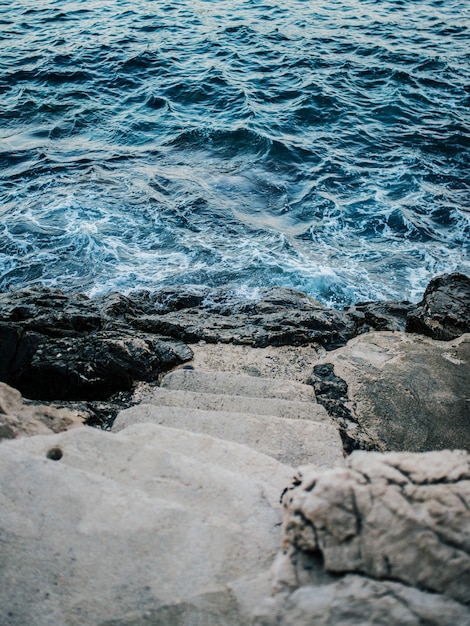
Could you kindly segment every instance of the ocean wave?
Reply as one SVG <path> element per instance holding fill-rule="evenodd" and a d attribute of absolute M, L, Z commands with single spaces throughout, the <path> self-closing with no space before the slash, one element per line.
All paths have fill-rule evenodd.
<path fill-rule="evenodd" d="M 434 274 L 452 270 L 470 271 L 470 132 L 468 74 L 470 67 L 469 7 L 463 2 L 368 0 L 359 5 L 353 0 L 340 0 L 324 5 L 288 0 L 284 5 L 248 0 L 232 3 L 122 1 L 106 5 L 46 0 L 36 7 L 24 0 L 0 7 L 4 39 L 0 67 L 1 118 L 0 179 L 0 289 L 11 289 L 35 282 L 96 293 L 113 289 L 155 288 L 162 284 L 228 285 L 242 291 L 276 285 L 297 288 L 337 307 L 357 299 L 415 297 Z"/>

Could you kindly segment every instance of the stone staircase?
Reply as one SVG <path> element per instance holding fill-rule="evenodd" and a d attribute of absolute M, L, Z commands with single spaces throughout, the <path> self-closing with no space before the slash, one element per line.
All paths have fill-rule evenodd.
<path fill-rule="evenodd" d="M 291 484 L 296 466 L 308 463 L 326 467 L 344 463 L 340 436 L 323 408 L 316 403 L 313 388 L 297 382 L 200 369 L 179 369 L 164 377 L 160 387 L 142 386 L 135 392 L 141 403 L 118 414 L 112 433 L 82 426 L 66 432 L 2 442 L 0 456 L 2 519 L 0 524 L 3 546 L 0 580 L 0 603 L 8 617 L 5 626 L 49 626 L 51 620 L 59 626 L 140 626 L 144 624 L 186 626 L 250 626 L 258 606 L 272 591 L 271 568 L 281 545 L 281 492 Z"/>
<path fill-rule="evenodd" d="M 313 387 L 297 382 L 216 371 L 206 371 L 182 368 L 174 371 L 164 377 L 160 387 L 147 387 L 140 395 L 141 403 L 121 412 L 116 418 L 113 429 L 116 433 L 135 423 L 151 423 L 201 434 L 247 446 L 294 468 L 301 465 L 314 464 L 320 467 L 330 467 L 343 463 L 343 449 L 338 431 L 331 421 L 325 409 L 316 402 Z"/>

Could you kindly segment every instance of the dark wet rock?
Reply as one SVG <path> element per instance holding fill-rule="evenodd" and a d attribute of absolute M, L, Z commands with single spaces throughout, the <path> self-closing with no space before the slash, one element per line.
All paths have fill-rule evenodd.
<path fill-rule="evenodd" d="M 335 374 L 333 363 L 323 363 L 314 367 L 311 375 L 305 382 L 313 386 L 317 402 L 325 407 L 329 415 L 338 426 L 344 450 L 348 455 L 355 450 L 382 450 L 383 446 L 377 439 L 373 439 L 364 429 L 349 406 L 348 385 L 345 380 Z"/>
<path fill-rule="evenodd" d="M 433 281 L 434 287 L 427 290 L 422 303 L 414 308 L 407 302 L 361 303 L 342 311 L 328 308 L 302 293 L 291 289 L 277 288 L 256 289 L 249 294 L 197 286 L 163 288 L 153 293 L 139 291 L 125 296 L 116 292 L 91 298 L 79 293 L 64 294 L 61 290 L 35 286 L 10 293 L 0 293 L 0 380 L 17 387 L 27 396 L 38 399 L 102 399 L 118 391 L 127 389 L 135 380 L 155 380 L 159 374 L 191 358 L 191 352 L 185 343 L 231 343 L 256 347 L 317 345 L 332 350 L 346 345 L 351 338 L 371 330 L 403 330 L 408 315 L 407 329 L 430 334 L 429 326 L 448 337 L 469 327 L 469 279 L 459 274 Z M 426 309 L 424 323 L 420 311 Z"/>
<path fill-rule="evenodd" d="M 50 400 L 99 399 L 106 398 L 120 390 L 130 389 L 135 380 L 150 381 L 156 379 L 159 374 L 191 358 L 192 353 L 188 347 L 180 343 L 152 336 L 117 336 L 112 332 L 100 332 L 90 336 L 65 338 L 44 338 L 28 363 L 18 370 L 10 371 L 8 383 L 21 390 L 28 398 Z"/>
<path fill-rule="evenodd" d="M 357 333 L 355 323 L 345 312 L 327 308 L 304 294 L 291 289 L 277 288 L 259 289 L 249 297 L 218 289 L 191 290 L 187 288 L 177 297 L 165 290 L 150 297 L 146 310 L 151 313 L 135 319 L 134 325 L 144 331 L 169 335 L 190 343 L 202 340 L 211 343 L 229 343 L 250 345 L 254 347 L 293 345 L 319 344 L 329 349 L 343 345 Z"/>
<path fill-rule="evenodd" d="M 408 316 L 414 305 L 407 301 L 390 301 L 386 302 L 366 302 L 358 303 L 345 309 L 355 322 L 357 328 L 358 334 L 373 331 L 371 330 L 390 331 L 405 331 Z"/>
<path fill-rule="evenodd" d="M 343 345 L 355 335 L 355 325 L 343 312 L 319 308 L 305 311 L 279 307 L 276 312 L 268 313 L 255 311 L 249 314 L 243 313 L 235 313 L 231 315 L 212 313 L 202 309 L 189 309 L 175 313 L 142 317 L 134 322 L 135 326 L 146 332 L 154 332 L 174 337 L 190 343 L 202 340 L 211 343 L 231 343 L 256 347 L 291 345 L 307 345 L 314 342 L 330 349 Z"/>
<path fill-rule="evenodd" d="M 159 374 L 191 358 L 193 353 L 185 344 L 173 338 L 139 332 L 128 322 L 140 313 L 140 307 L 124 296 L 115 293 L 94 299 L 75 293 L 65 295 L 61 290 L 34 287 L 0 295 L 0 380 L 18 389 L 28 398 L 46 400 L 87 400 L 104 399 L 119 391 L 129 389 L 136 380 L 155 380 Z"/>
<path fill-rule="evenodd" d="M 434 339 L 447 341 L 458 337 L 464 333 L 470 332 L 470 278 L 462 274 L 454 273 L 437 277 L 431 281 L 426 289 L 422 299 L 409 313 L 406 328 L 407 332 L 413 332 L 426 335 Z"/>

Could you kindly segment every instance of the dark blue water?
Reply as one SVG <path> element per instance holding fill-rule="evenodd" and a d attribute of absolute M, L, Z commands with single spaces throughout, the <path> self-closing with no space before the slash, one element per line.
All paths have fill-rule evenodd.
<path fill-rule="evenodd" d="M 38 283 L 91 293 L 189 283 L 230 287 L 241 294 L 256 295 L 256 287 L 274 285 L 294 287 L 335 306 L 362 299 L 417 298 L 431 276 L 450 270 L 470 271 L 470 3 L 466 0 L 181 0 L 0 0 L 0 289 L 7 290 Z"/>

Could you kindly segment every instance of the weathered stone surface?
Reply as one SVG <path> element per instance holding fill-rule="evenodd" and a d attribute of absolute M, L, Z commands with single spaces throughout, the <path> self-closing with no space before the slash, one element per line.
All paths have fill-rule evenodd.
<path fill-rule="evenodd" d="M 335 377 L 344 380 L 348 395 L 325 406 L 352 440 L 357 436 L 357 426 L 360 426 L 359 443 L 366 437 L 375 449 L 421 451 L 445 449 L 470 449 L 470 406 L 469 399 L 470 361 L 470 335 L 464 335 L 453 341 L 441 342 L 422 336 L 403 333 L 376 332 L 362 335 L 350 341 L 347 346 L 330 353 L 323 360 L 323 364 L 330 364 Z M 318 378 L 318 367 L 311 382 L 315 385 Z M 316 389 L 318 396 L 321 386 L 321 380 Z M 348 410 L 353 419 L 348 419 Z"/>
<path fill-rule="evenodd" d="M 441 595 L 429 593 L 394 582 L 377 581 L 355 575 L 349 575 L 339 581 L 319 586 L 303 586 L 291 593 L 283 593 L 267 600 L 257 611 L 252 626 L 403 626 L 470 626 L 470 612 L 468 608 Z"/>
<path fill-rule="evenodd" d="M 224 624 L 249 623 L 242 593 L 243 581 L 259 577 L 268 567 L 280 543 L 280 520 L 279 493 L 292 474 L 292 469 L 246 447 L 204 436 L 142 423 L 115 434 L 84 428 L 56 435 L 3 442 L 0 448 L 2 566 L 0 570 L 0 602 L 3 624 L 11 626 L 63 626 L 95 626 L 99 624 L 137 624 L 149 623 Z"/>
<path fill-rule="evenodd" d="M 252 626 L 360 626 L 368 624 L 387 626 L 449 626 L 470 624 L 470 455 L 463 451 L 444 451 L 421 454 L 354 452 L 344 467 L 323 471 L 310 467 L 301 468 L 291 488 L 284 493 L 283 547 L 272 567 L 273 592 L 255 610 Z"/>
<path fill-rule="evenodd" d="M 208 393 L 225 393 L 229 395 L 260 397 L 299 401 L 310 401 L 315 402 L 315 395 L 312 387 L 298 382 L 279 379 L 274 379 L 243 375 L 238 375 L 228 372 L 204 371 L 184 368 L 176 370 L 166 375 L 161 382 L 163 388 Z"/>
<path fill-rule="evenodd" d="M 260 415 L 269 415 L 292 419 L 303 419 L 330 423 L 331 419 L 323 406 L 311 401 L 294 401 L 275 398 L 267 398 L 248 396 L 192 392 L 140 384 L 133 395 L 134 402 L 170 407 L 189 407 L 197 409 L 216 411 L 249 413 Z"/>
<path fill-rule="evenodd" d="M 463 451 L 442 451 L 418 455 L 409 453 L 392 453 L 385 455 L 374 453 L 355 452 L 348 460 L 345 467 L 321 472 L 306 468 L 300 472 L 295 487 L 285 493 L 283 499 L 285 508 L 283 545 L 286 550 L 290 546 L 305 552 L 321 552 L 326 570 L 336 574 L 361 573 L 375 579 L 399 581 L 407 585 L 431 592 L 440 593 L 463 604 L 470 604 L 470 455 Z"/>
<path fill-rule="evenodd" d="M 314 464 L 320 467 L 330 467 L 343 463 L 343 447 L 338 431 L 333 424 L 264 415 L 196 409 L 184 407 L 169 407 L 141 404 L 119 412 L 113 426 L 113 431 L 117 432 L 135 423 L 152 423 L 208 435 L 242 444 L 274 458 L 280 462 L 294 467 L 306 464 Z"/>
<path fill-rule="evenodd" d="M 313 363 L 317 361 L 326 354 L 326 350 L 318 345 L 296 346 L 268 346 L 264 348 L 255 348 L 246 345 L 224 344 L 211 344 L 203 341 L 190 345 L 193 352 L 191 364 L 195 369 L 231 372 L 235 374 L 245 374 L 253 376 L 284 379 L 304 383 L 311 371 Z"/>
<path fill-rule="evenodd" d="M 426 289 L 422 299 L 409 313 L 406 328 L 407 332 L 414 332 L 423 334 L 438 340 L 448 340 L 456 338 L 465 333 L 470 333 L 470 278 L 464 274 L 455 273 L 437 277 L 431 281 Z"/>
<path fill-rule="evenodd" d="M 0 294 L 0 379 L 14 387 L 30 398 L 48 400 L 104 399 L 119 391 L 130 388 L 134 380 L 153 380 L 161 373 L 191 358 L 192 351 L 179 341 L 151 334 L 136 332 L 128 322 L 140 309 L 127 298 L 116 293 L 92 300 L 81 294 L 66 295 L 59 290 L 37 287 Z"/>
<path fill-rule="evenodd" d="M 0 440 L 32 435 L 56 433 L 81 425 L 88 416 L 85 412 L 71 411 L 65 408 L 33 404 L 24 404 L 20 393 L 4 383 L 0 383 Z"/>

